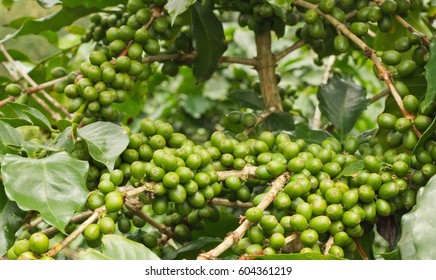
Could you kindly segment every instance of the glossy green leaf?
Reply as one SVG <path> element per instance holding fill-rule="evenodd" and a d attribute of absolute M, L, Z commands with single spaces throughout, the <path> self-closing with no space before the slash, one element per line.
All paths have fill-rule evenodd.
<path fill-rule="evenodd" d="M 355 175 L 358 172 L 363 170 L 364 168 L 364 161 L 362 160 L 356 160 L 356 161 L 348 165 L 344 168 L 342 170 L 338 176 L 336 177 L 347 176 L 351 176 Z"/>
<path fill-rule="evenodd" d="M 228 97 L 231 101 L 235 102 L 238 106 L 252 109 L 259 110 L 263 109 L 264 105 L 262 100 L 259 96 L 258 94 L 251 90 L 238 90 L 231 92 L 231 93 Z"/>
<path fill-rule="evenodd" d="M 123 236 L 114 234 L 112 235 L 107 235 L 103 236 L 102 241 L 102 254 L 110 259 L 117 260 L 159 260 L 161 259 L 148 248 L 142 244 L 131 240 Z"/>
<path fill-rule="evenodd" d="M 414 146 L 413 154 L 415 154 L 417 150 L 418 151 L 420 147 L 422 147 L 427 140 L 428 139 L 433 136 L 436 130 L 436 118 L 434 118 L 432 122 L 419 139 L 415 147 Z"/>
<path fill-rule="evenodd" d="M 218 245 L 223 240 L 220 238 L 207 236 L 203 236 L 185 244 L 181 248 L 177 250 L 171 251 L 168 254 L 164 255 L 162 259 L 170 260 L 177 259 L 192 259 L 196 257 L 200 253 L 204 251 L 207 246 Z"/>
<path fill-rule="evenodd" d="M 287 131 L 291 131 L 295 128 L 293 116 L 288 113 L 284 112 L 276 112 L 278 113 L 274 113 L 266 119 L 266 122 L 265 122 L 271 131 L 280 131 L 278 130 Z"/>
<path fill-rule="evenodd" d="M 126 131 L 121 127 L 112 123 L 99 121 L 101 122 L 96 122 L 81 128 L 78 131 L 78 136 L 84 140 L 87 144 L 90 155 L 97 161 L 105 165 L 109 170 L 113 170 L 116 159 L 120 156 L 127 146 L 129 142 L 129 137 Z"/>
<path fill-rule="evenodd" d="M 8 200 L 4 191 L 4 188 L 2 184 L 0 184 L 0 255 L 4 255 L 7 250 L 14 244 L 15 240 L 15 234 L 22 224 L 22 220 L 25 216 L 25 212 L 19 209 L 15 202 L 12 202 Z"/>
<path fill-rule="evenodd" d="M 273 5 L 275 5 L 274 6 L 286 9 L 292 9 L 290 4 L 291 4 L 292 1 L 290 0 L 268 0 L 266 1 Z"/>
<path fill-rule="evenodd" d="M 192 33 L 193 44 L 197 54 L 193 62 L 193 71 L 198 83 L 209 79 L 218 67 L 219 60 L 222 55 L 227 49 L 222 23 L 216 16 L 213 11 L 197 2 L 191 6 L 192 8 Z"/>
<path fill-rule="evenodd" d="M 436 73 L 436 41 L 432 40 L 429 50 L 430 56 L 430 58 L 425 67 L 426 70 L 427 88 L 424 100 L 422 102 L 424 103 L 420 106 L 422 106 L 424 111 L 425 111 L 430 107 L 428 106 L 432 106 L 435 101 L 436 93 L 436 77 L 435 79 Z"/>
<path fill-rule="evenodd" d="M 9 108 L 15 113 L 18 118 L 27 121 L 29 125 L 32 125 L 40 127 L 49 131 L 51 130 L 51 125 L 48 119 L 38 110 L 30 106 L 13 102 L 11 102 L 7 104 L 8 109 Z"/>
<path fill-rule="evenodd" d="M 100 252 L 92 248 L 89 248 L 85 250 L 79 252 L 79 260 L 110 260 L 112 259 L 104 255 Z"/>
<path fill-rule="evenodd" d="M 307 123 L 302 122 L 295 125 L 295 130 L 293 133 L 294 138 L 298 139 L 299 138 L 303 139 L 309 144 L 313 143 L 321 145 L 323 141 L 329 137 L 333 137 L 331 136 L 333 135 L 324 130 L 313 130 L 308 127 Z"/>
<path fill-rule="evenodd" d="M 172 23 L 173 24 L 178 15 L 182 14 L 183 13 L 188 10 L 190 6 L 194 4 L 198 0 L 169 0 L 165 6 L 164 8 L 167 10 L 171 17 Z"/>
<path fill-rule="evenodd" d="M 1 142 L 6 146 L 11 146 L 20 147 L 24 143 L 24 139 L 22 138 L 21 134 L 10 125 L 4 121 L 0 121 L 0 142 Z"/>
<path fill-rule="evenodd" d="M 50 146 L 54 148 L 55 150 L 60 151 L 64 149 L 69 153 L 73 152 L 74 147 L 74 143 L 72 135 L 72 126 L 68 127 L 60 134 L 50 143 Z"/>
<path fill-rule="evenodd" d="M 327 84 L 322 85 L 319 87 L 317 96 L 319 101 L 319 107 L 323 115 L 331 121 L 340 139 L 343 140 L 347 134 L 353 127 L 359 117 L 366 107 L 367 104 L 366 99 L 366 89 L 356 84 L 350 79 L 343 79 L 336 77 L 334 77 L 329 80 Z"/>
<path fill-rule="evenodd" d="M 125 1 L 117 0 L 85 0 L 87 1 L 77 0 L 53 1 L 46 0 L 38 2 L 46 8 L 49 8 L 58 4 L 63 4 L 63 8 L 45 17 L 37 19 L 27 19 L 15 33 L 6 35 L 4 38 L 0 39 L 0 43 L 16 37 L 31 34 L 39 34 L 45 31 L 58 31 L 63 27 L 70 25 L 78 19 L 95 12 L 99 12 L 99 9 L 107 7 L 115 6 L 118 4 L 125 3 Z"/>
<path fill-rule="evenodd" d="M 7 197 L 11 200 L 16 202 L 20 208 L 25 211 L 32 210 L 38 211 L 46 222 L 62 231 L 69 222 L 75 211 L 80 211 L 86 201 L 88 190 L 86 186 L 86 176 L 89 164 L 74 158 L 65 152 L 61 152 L 42 159 L 26 158 L 15 155 L 8 154 L 3 158 L 1 168 L 1 173 Z"/>
<path fill-rule="evenodd" d="M 398 243 L 401 259 L 406 260 L 432 260 L 436 259 L 436 252 L 435 247 L 430 245 L 436 243 L 436 215 L 433 214 L 436 212 L 436 206 L 434 202 L 436 201 L 436 176 L 433 176 L 429 181 L 426 186 L 419 189 L 416 199 L 416 204 L 409 213 L 402 216 L 401 221 L 401 237 Z"/>
<path fill-rule="evenodd" d="M 256 259 L 265 260 L 343 260 L 345 259 L 334 257 L 336 256 L 330 255 L 325 255 L 320 253 L 314 252 L 310 252 L 306 253 L 301 253 L 287 254 L 265 255 L 261 256 L 257 256 Z"/>

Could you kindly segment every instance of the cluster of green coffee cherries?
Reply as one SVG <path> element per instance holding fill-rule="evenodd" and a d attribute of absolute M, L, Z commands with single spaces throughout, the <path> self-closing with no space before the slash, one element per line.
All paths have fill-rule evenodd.
<path fill-rule="evenodd" d="M 165 50 L 173 53 L 189 51 L 191 47 L 191 42 L 186 32 L 180 33 L 181 25 L 179 20 L 172 24 L 169 15 L 163 14 L 162 6 L 167 1 L 151 1 L 131 0 L 125 5 L 119 6 L 120 11 L 108 14 L 100 13 L 91 16 L 92 25 L 88 31 L 85 39 L 97 42 L 95 49 L 89 56 L 89 61 L 84 62 L 80 65 L 80 69 L 73 82 L 63 84 L 63 92 L 70 100 L 67 108 L 70 113 L 79 112 L 83 114 L 83 123 L 87 124 L 100 119 L 110 121 L 118 121 L 121 115 L 111 104 L 126 102 L 136 82 L 144 81 L 150 76 L 152 69 L 150 63 L 143 62 L 144 57 L 156 55 Z M 178 73 L 179 65 L 174 62 L 163 63 L 162 72 L 166 75 L 173 76 Z M 162 42 L 166 42 L 165 47 L 161 47 Z"/>
<path fill-rule="evenodd" d="M 7 252 L 7 258 L 10 260 L 34 260 L 38 259 L 43 260 L 52 260 L 54 259 L 46 254 L 49 249 L 49 238 L 44 233 L 40 232 L 36 232 L 31 235 L 28 239 L 22 239 L 17 241 Z"/>
<path fill-rule="evenodd" d="M 101 170 L 96 187 L 89 195 L 87 206 L 92 210 L 105 205 L 107 212 L 98 222 L 89 226 L 83 234 L 89 246 L 98 246 L 103 234 L 118 232 L 127 234 L 142 228 L 147 223 L 125 208 L 123 195 L 116 186 L 130 185 L 137 187 L 149 182 L 153 188 L 139 196 L 144 211 L 158 218 L 172 232 L 174 240 L 182 243 L 190 240 L 194 230 L 204 228 L 206 221 L 217 222 L 220 218 L 220 206 L 214 205 L 212 199 L 223 198 L 229 201 L 252 202 L 253 206 L 246 210 L 245 217 L 253 224 L 243 238 L 232 248 L 237 255 L 262 253 L 271 254 L 295 252 L 295 248 L 291 249 L 285 244 L 287 236 L 296 235 L 299 241 L 299 252 L 319 252 L 330 236 L 333 240 L 333 245 L 328 252 L 338 257 L 347 257 L 357 249 L 353 239 L 362 236 L 366 231 L 370 231 L 379 218 L 407 212 L 415 205 L 416 193 L 436 172 L 436 143 L 431 140 L 427 141 L 422 155 L 413 155 L 400 149 L 384 148 L 374 140 L 363 143 L 351 136 L 342 144 L 332 137 L 319 144 L 308 144 L 302 139 L 292 140 L 286 133 L 275 134 L 265 131 L 259 134 L 257 138 L 236 139 L 223 132 L 217 131 L 212 134 L 209 141 L 202 145 L 196 145 L 182 134 L 175 132 L 169 123 L 144 119 L 140 122 L 140 132 L 130 133 L 130 143 L 117 162 L 114 171 Z M 266 210 L 256 207 L 268 193 L 270 187 L 269 183 L 285 172 L 290 172 L 290 178 Z M 141 242 L 160 255 L 174 248 L 162 242 L 162 233 L 155 230 L 143 234 Z M 256 167 L 252 177 L 233 175 L 218 177 L 219 172 L 229 170 L 243 170 L 247 165 Z M 352 165 L 354 172 L 342 174 L 343 170 Z"/>

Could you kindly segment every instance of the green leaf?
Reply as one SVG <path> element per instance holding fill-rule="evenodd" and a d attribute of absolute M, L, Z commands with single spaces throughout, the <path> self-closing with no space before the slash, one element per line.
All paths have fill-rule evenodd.
<path fill-rule="evenodd" d="M 276 112 L 278 113 L 274 113 L 266 119 L 266 123 L 271 131 L 277 131 L 281 130 L 286 131 L 290 131 L 294 129 L 295 128 L 293 116 L 288 113 L 284 112 Z"/>
<path fill-rule="evenodd" d="M 200 118 L 202 114 L 203 114 L 213 106 L 215 105 L 215 103 L 206 97 L 205 97 L 201 95 L 196 95 L 198 96 L 183 96 L 187 98 L 185 98 L 181 100 L 180 104 L 188 114 L 195 118 Z"/>
<path fill-rule="evenodd" d="M 100 252 L 94 249 L 90 248 L 87 249 L 79 252 L 79 260 L 110 260 L 112 259 L 104 255 Z"/>
<path fill-rule="evenodd" d="M 63 132 L 56 137 L 50 144 L 50 146 L 54 148 L 55 150 L 60 151 L 64 149 L 69 153 L 73 152 L 74 146 L 74 142 L 72 136 L 72 127 L 70 126 L 63 130 Z"/>
<path fill-rule="evenodd" d="M 42 159 L 26 158 L 15 155 L 6 155 L 3 159 L 1 167 L 1 172 L 6 194 L 10 200 L 15 201 L 21 209 L 25 211 L 32 210 L 38 211 L 46 222 L 63 232 L 75 211 L 80 211 L 86 201 L 88 191 L 86 185 L 86 176 L 89 165 L 88 162 L 77 160 L 65 152 L 61 152 Z"/>
<path fill-rule="evenodd" d="M 415 154 L 417 150 L 418 151 L 420 147 L 422 147 L 427 140 L 428 139 L 433 136 L 436 130 L 436 119 L 433 119 L 432 123 L 430 125 L 425 131 L 419 139 L 415 147 L 414 146 L 413 154 Z"/>
<path fill-rule="evenodd" d="M 20 147 L 23 145 L 24 141 L 20 133 L 7 123 L 3 121 L 0 121 L 0 142 L 1 142 L 6 146 L 11 146 Z"/>
<path fill-rule="evenodd" d="M 15 33 L 6 35 L 3 39 L 0 39 L 0 44 L 12 38 L 30 34 L 39 34 L 47 30 L 54 31 L 58 31 L 63 27 L 70 25 L 78 19 L 95 12 L 99 12 L 102 8 L 114 6 L 124 3 L 126 1 L 118 0 L 85 0 L 87 1 L 79 0 L 74 0 L 54 1 L 45 0 L 40 2 L 40 4 L 47 8 L 48 8 L 61 3 L 63 4 L 63 8 L 45 17 L 37 19 L 27 19 Z"/>
<path fill-rule="evenodd" d="M 2 0 L 2 4 L 5 8 L 10 9 L 12 6 L 14 2 L 14 0 Z"/>
<path fill-rule="evenodd" d="M 292 1 L 290 0 L 267 0 L 271 5 L 282 8 L 289 10 L 293 9 L 292 8 L 291 5 L 290 5 Z"/>
<path fill-rule="evenodd" d="M 308 127 L 307 123 L 302 122 L 295 125 L 296 129 L 293 133 L 294 138 L 300 138 L 305 140 L 309 144 L 313 143 L 321 145 L 323 141 L 329 137 L 333 136 L 329 133 L 323 130 L 313 130 Z"/>
<path fill-rule="evenodd" d="M 131 240 L 123 236 L 114 234 L 112 235 L 104 235 L 102 239 L 102 254 L 110 259 L 117 260 L 159 260 L 161 259 L 148 248 L 142 244 Z"/>
<path fill-rule="evenodd" d="M 178 15 L 182 14 L 183 13 L 187 10 L 188 10 L 190 6 L 194 4 L 198 0 L 169 0 L 165 6 L 164 8 L 167 10 L 171 17 L 172 24 L 173 24 Z"/>
<path fill-rule="evenodd" d="M 168 260 L 179 259 L 191 259 L 196 257 L 200 253 L 205 250 L 206 246 L 216 245 L 223 241 L 221 238 L 207 236 L 203 236 L 185 244 L 181 248 L 177 250 L 171 251 L 168 254 L 164 255 L 162 259 Z"/>
<path fill-rule="evenodd" d="M 29 57 L 25 54 L 17 50 L 12 49 L 8 49 L 8 51 L 10 55 L 14 60 L 19 61 L 30 61 Z M 0 53 L 0 62 L 4 62 L 8 61 L 6 57 L 5 57 L 3 53 Z"/>
<path fill-rule="evenodd" d="M 227 49 L 222 23 L 216 16 L 213 11 L 203 6 L 197 2 L 192 7 L 192 32 L 193 44 L 197 54 L 193 62 L 193 71 L 198 83 L 209 79 L 218 67 L 219 60 L 222 55 Z"/>
<path fill-rule="evenodd" d="M 391 252 L 380 254 L 381 258 L 382 256 L 384 260 L 400 260 L 401 258 L 400 254 L 398 249 L 396 250 L 395 250 Z"/>
<path fill-rule="evenodd" d="M 26 121 L 31 125 L 37 126 L 45 129 L 49 131 L 51 130 L 51 125 L 48 119 L 38 110 L 30 106 L 13 102 L 8 102 L 7 107 L 12 109 L 12 110 L 18 117 L 19 118 Z"/>
<path fill-rule="evenodd" d="M 356 160 L 356 161 L 348 165 L 344 168 L 342 170 L 338 176 L 336 177 L 346 176 L 350 176 L 354 175 L 360 171 L 362 171 L 364 168 L 364 161 L 362 160 Z"/>
<path fill-rule="evenodd" d="M 238 90 L 231 92 L 229 96 L 228 97 L 231 101 L 235 102 L 239 107 L 252 108 L 250 109 L 260 110 L 264 108 L 264 105 L 262 99 L 252 90 Z"/>
<path fill-rule="evenodd" d="M 78 136 L 82 138 L 87 144 L 91 156 L 97 161 L 105 165 L 109 170 L 113 170 L 116 159 L 120 156 L 127 146 L 129 142 L 129 137 L 126 131 L 121 127 L 112 123 L 99 121 L 101 122 L 96 122 L 81 128 L 78 131 Z"/>
<path fill-rule="evenodd" d="M 436 77 L 435 79 L 436 71 L 436 41 L 432 39 L 430 46 L 429 52 L 430 54 L 430 58 L 426 65 L 425 64 L 426 74 L 427 84 L 427 88 L 424 100 L 422 101 L 423 103 L 421 106 L 424 111 L 428 109 L 430 105 L 431 106 L 432 106 L 436 96 Z"/>
<path fill-rule="evenodd" d="M 316 252 L 309 252 L 307 253 L 302 253 L 284 254 L 268 255 L 264 255 L 256 257 L 256 259 L 267 260 L 343 260 L 345 259 L 334 257 L 336 256 L 330 255 L 326 255 Z"/>
<path fill-rule="evenodd" d="M 347 134 L 353 127 L 359 117 L 366 107 L 367 104 L 366 99 L 366 89 L 356 84 L 350 79 L 345 80 L 334 76 L 328 83 L 319 87 L 317 96 L 319 101 L 319 107 L 321 112 L 331 121 L 339 136 L 341 141 L 344 139 Z"/>
<path fill-rule="evenodd" d="M 436 204 L 434 203 L 436 200 L 436 176 L 433 176 L 429 181 L 426 186 L 419 189 L 416 199 L 416 204 L 409 213 L 403 215 L 401 221 L 401 237 L 398 243 L 398 247 L 401 255 L 401 259 L 408 260 L 432 260 L 436 259 L 436 251 L 432 245 L 436 243 L 436 215 L 433 214 L 436 212 Z"/>
<path fill-rule="evenodd" d="M 16 231 L 20 228 L 22 220 L 25 216 L 25 212 L 19 209 L 16 203 L 9 201 L 6 196 L 3 185 L 0 183 L 0 256 L 5 254 L 6 251 L 14 244 L 15 240 L 15 235 Z"/>

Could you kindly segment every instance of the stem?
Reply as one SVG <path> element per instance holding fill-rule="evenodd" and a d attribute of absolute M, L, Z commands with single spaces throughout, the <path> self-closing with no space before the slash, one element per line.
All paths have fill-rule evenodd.
<path fill-rule="evenodd" d="M 227 235 L 223 242 L 216 247 L 209 251 L 205 253 L 200 254 L 197 258 L 199 260 L 208 260 L 215 259 L 228 249 L 235 243 L 241 239 L 249 228 L 253 225 L 246 218 L 239 227 L 235 230 Z M 262 200 L 257 207 L 261 209 L 261 210 L 265 210 L 272 202 L 277 193 L 280 192 L 288 180 L 290 175 L 287 171 L 274 180 L 271 184 L 271 188 L 269 192 L 265 196 Z"/>
<path fill-rule="evenodd" d="M 319 15 L 323 17 L 327 20 L 339 31 L 346 36 L 362 50 L 366 57 L 372 60 L 377 69 L 379 74 L 379 78 L 383 79 L 387 85 L 399 108 L 403 116 L 413 121 L 414 116 L 408 113 L 405 109 L 403 104 L 402 99 L 398 92 L 394 86 L 391 78 L 391 74 L 382 63 L 377 56 L 375 51 L 371 48 L 363 41 L 348 29 L 346 25 L 340 22 L 332 16 L 324 13 L 318 9 L 316 5 L 310 3 L 303 0 L 294 0 L 292 4 L 303 7 L 307 9 L 313 9 L 317 11 Z M 421 137 L 421 133 L 416 129 L 414 129 L 415 134 L 419 137 Z"/>
<path fill-rule="evenodd" d="M 289 47 L 283 50 L 275 55 L 274 54 L 274 59 L 276 63 L 283 58 L 294 51 L 303 46 L 306 44 L 305 40 L 299 40 Z"/>
<path fill-rule="evenodd" d="M 255 39 L 257 50 L 257 56 L 256 58 L 257 62 L 256 69 L 258 73 L 260 82 L 261 92 L 265 106 L 265 108 L 275 108 L 278 112 L 282 112 L 283 110 L 282 104 L 277 84 L 276 73 L 275 74 L 276 64 L 276 59 L 274 55 L 271 50 L 271 33 L 269 30 L 260 34 L 255 34 Z"/>
<path fill-rule="evenodd" d="M 171 54 L 160 54 L 153 56 L 147 56 L 142 59 L 142 63 L 163 62 L 168 61 L 191 62 L 196 56 L 196 51 L 191 53 L 187 53 L 181 54 L 177 53 Z M 223 56 L 219 59 L 221 63 L 231 63 L 244 65 L 253 66 L 253 67 L 257 65 L 256 60 L 251 58 L 237 57 L 233 57 Z"/>
<path fill-rule="evenodd" d="M 322 78 L 321 82 L 322 84 L 326 84 L 328 80 L 333 69 L 333 66 L 336 60 L 336 56 L 335 55 L 331 55 L 328 59 Z M 319 106 L 317 106 L 315 110 L 314 116 L 313 118 L 312 129 L 317 130 L 319 130 L 321 126 L 321 112 L 319 108 Z"/>
<path fill-rule="evenodd" d="M 277 108 L 275 107 L 269 107 L 258 116 L 257 117 L 255 125 L 252 127 L 247 128 L 242 132 L 247 135 L 250 134 L 255 127 L 262 123 L 273 114 L 277 111 Z"/>
<path fill-rule="evenodd" d="M 330 249 L 333 244 L 333 236 L 330 236 L 328 240 L 325 245 L 324 254 L 325 255 L 327 255 L 328 254 Z"/>
<path fill-rule="evenodd" d="M 255 176 L 256 166 L 247 165 L 241 170 L 233 170 L 219 171 L 217 172 L 218 176 L 218 181 L 224 181 L 227 177 L 232 176 L 236 176 L 242 179 L 243 180 L 247 180 L 250 178 Z"/>
<path fill-rule="evenodd" d="M 0 44 L 0 51 L 4 54 L 7 59 L 14 67 L 17 71 L 26 81 L 32 85 L 32 87 L 38 87 L 38 84 L 22 69 L 10 55 L 6 49 L 3 44 Z M 70 116 L 70 115 L 64 106 L 63 106 L 52 97 L 46 92 L 43 90 L 41 91 L 45 98 L 51 102 L 54 106 L 63 112 L 68 116 Z M 60 115 L 52 110 L 42 99 L 37 98 L 33 97 L 43 108 L 47 110 L 53 118 L 57 121 L 61 119 Z"/>
<path fill-rule="evenodd" d="M 170 236 L 173 234 L 170 228 L 168 228 L 164 225 L 159 223 L 147 215 L 142 211 L 133 205 L 128 202 L 123 203 L 126 207 L 128 209 L 135 215 L 139 217 L 144 220 L 163 234 Z"/>
<path fill-rule="evenodd" d="M 39 85 L 30 87 L 25 90 L 29 95 L 47 88 L 54 86 L 56 83 L 64 81 L 68 79 L 67 75 L 47 82 Z"/>
<path fill-rule="evenodd" d="M 369 259 L 365 252 L 358 241 L 357 238 L 353 238 L 353 242 L 355 242 L 357 250 L 361 256 L 363 260 L 367 260 Z"/>
<path fill-rule="evenodd" d="M 369 98 L 369 102 L 370 104 L 374 103 L 380 99 L 381 99 L 389 95 L 389 89 L 387 88 L 383 90 L 374 96 L 370 99 Z"/>
<path fill-rule="evenodd" d="M 254 206 L 255 205 L 251 202 L 245 202 L 237 201 L 233 202 L 226 199 L 220 198 L 213 198 L 211 201 L 212 204 L 221 206 L 234 207 L 249 208 Z"/>
<path fill-rule="evenodd" d="M 14 96 L 10 96 L 0 101 L 0 107 L 2 107 L 8 103 L 11 102 L 12 102 L 17 98 Z"/>
<path fill-rule="evenodd" d="M 106 211 L 106 207 L 104 205 L 100 207 L 96 209 L 95 209 L 91 216 L 86 220 L 69 235 L 60 243 L 55 246 L 55 247 L 48 251 L 46 255 L 52 257 L 65 247 L 81 234 L 85 229 L 87 226 L 95 222 L 98 218 L 100 214 Z"/>

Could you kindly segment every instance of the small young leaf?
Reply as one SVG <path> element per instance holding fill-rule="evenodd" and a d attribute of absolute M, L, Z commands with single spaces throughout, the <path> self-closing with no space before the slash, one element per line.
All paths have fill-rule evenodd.
<path fill-rule="evenodd" d="M 80 211 L 86 201 L 88 190 L 86 186 L 86 176 L 89 166 L 88 162 L 77 160 L 65 152 L 61 152 L 42 159 L 26 158 L 15 155 L 8 154 L 3 158 L 1 168 L 1 174 L 5 189 L 5 193 L 9 199 L 16 202 L 20 208 L 25 211 L 32 210 L 38 211 L 46 222 L 63 232 L 75 211 Z"/>
<path fill-rule="evenodd" d="M 364 169 L 364 161 L 362 160 L 356 160 L 356 161 L 348 165 L 344 168 L 342 170 L 338 176 L 336 177 L 347 176 L 351 176 L 356 174 Z"/>
<path fill-rule="evenodd" d="M 333 77 L 328 83 L 319 87 L 317 96 L 319 101 L 319 107 L 322 113 L 331 121 L 337 132 L 341 140 L 343 140 L 347 134 L 353 127 L 359 117 L 366 107 L 366 89 L 356 84 L 350 79 L 341 79 L 337 77 Z"/>
<path fill-rule="evenodd" d="M 112 123 L 106 122 L 96 122 L 79 129 L 77 134 L 87 143 L 90 155 L 97 161 L 105 165 L 109 170 L 113 170 L 116 159 L 120 156 L 127 146 L 129 142 L 129 137 L 126 131 L 121 127 Z"/>
<path fill-rule="evenodd" d="M 191 6 L 192 8 L 192 30 L 193 44 L 197 53 L 196 57 L 193 61 L 193 71 L 198 83 L 209 79 L 218 67 L 219 60 L 222 55 L 227 49 L 222 23 L 216 16 L 213 11 L 214 10 L 209 9 L 197 2 Z"/>
<path fill-rule="evenodd" d="M 401 237 L 397 244 L 401 255 L 401 259 L 406 260 L 429 260 L 436 259 L 436 250 L 434 250 L 434 246 L 428 246 L 436 243 L 436 217 L 434 214 L 436 210 L 436 206 L 434 202 L 436 201 L 436 176 L 433 176 L 429 181 L 426 186 L 419 189 L 416 199 L 416 204 L 409 213 L 403 215 L 401 219 Z"/>
<path fill-rule="evenodd" d="M 173 24 L 178 15 L 182 14 L 183 13 L 187 10 L 188 10 L 190 6 L 194 4 L 198 0 L 169 0 L 165 6 L 164 8 L 167 10 L 171 17 L 172 24 Z"/>

